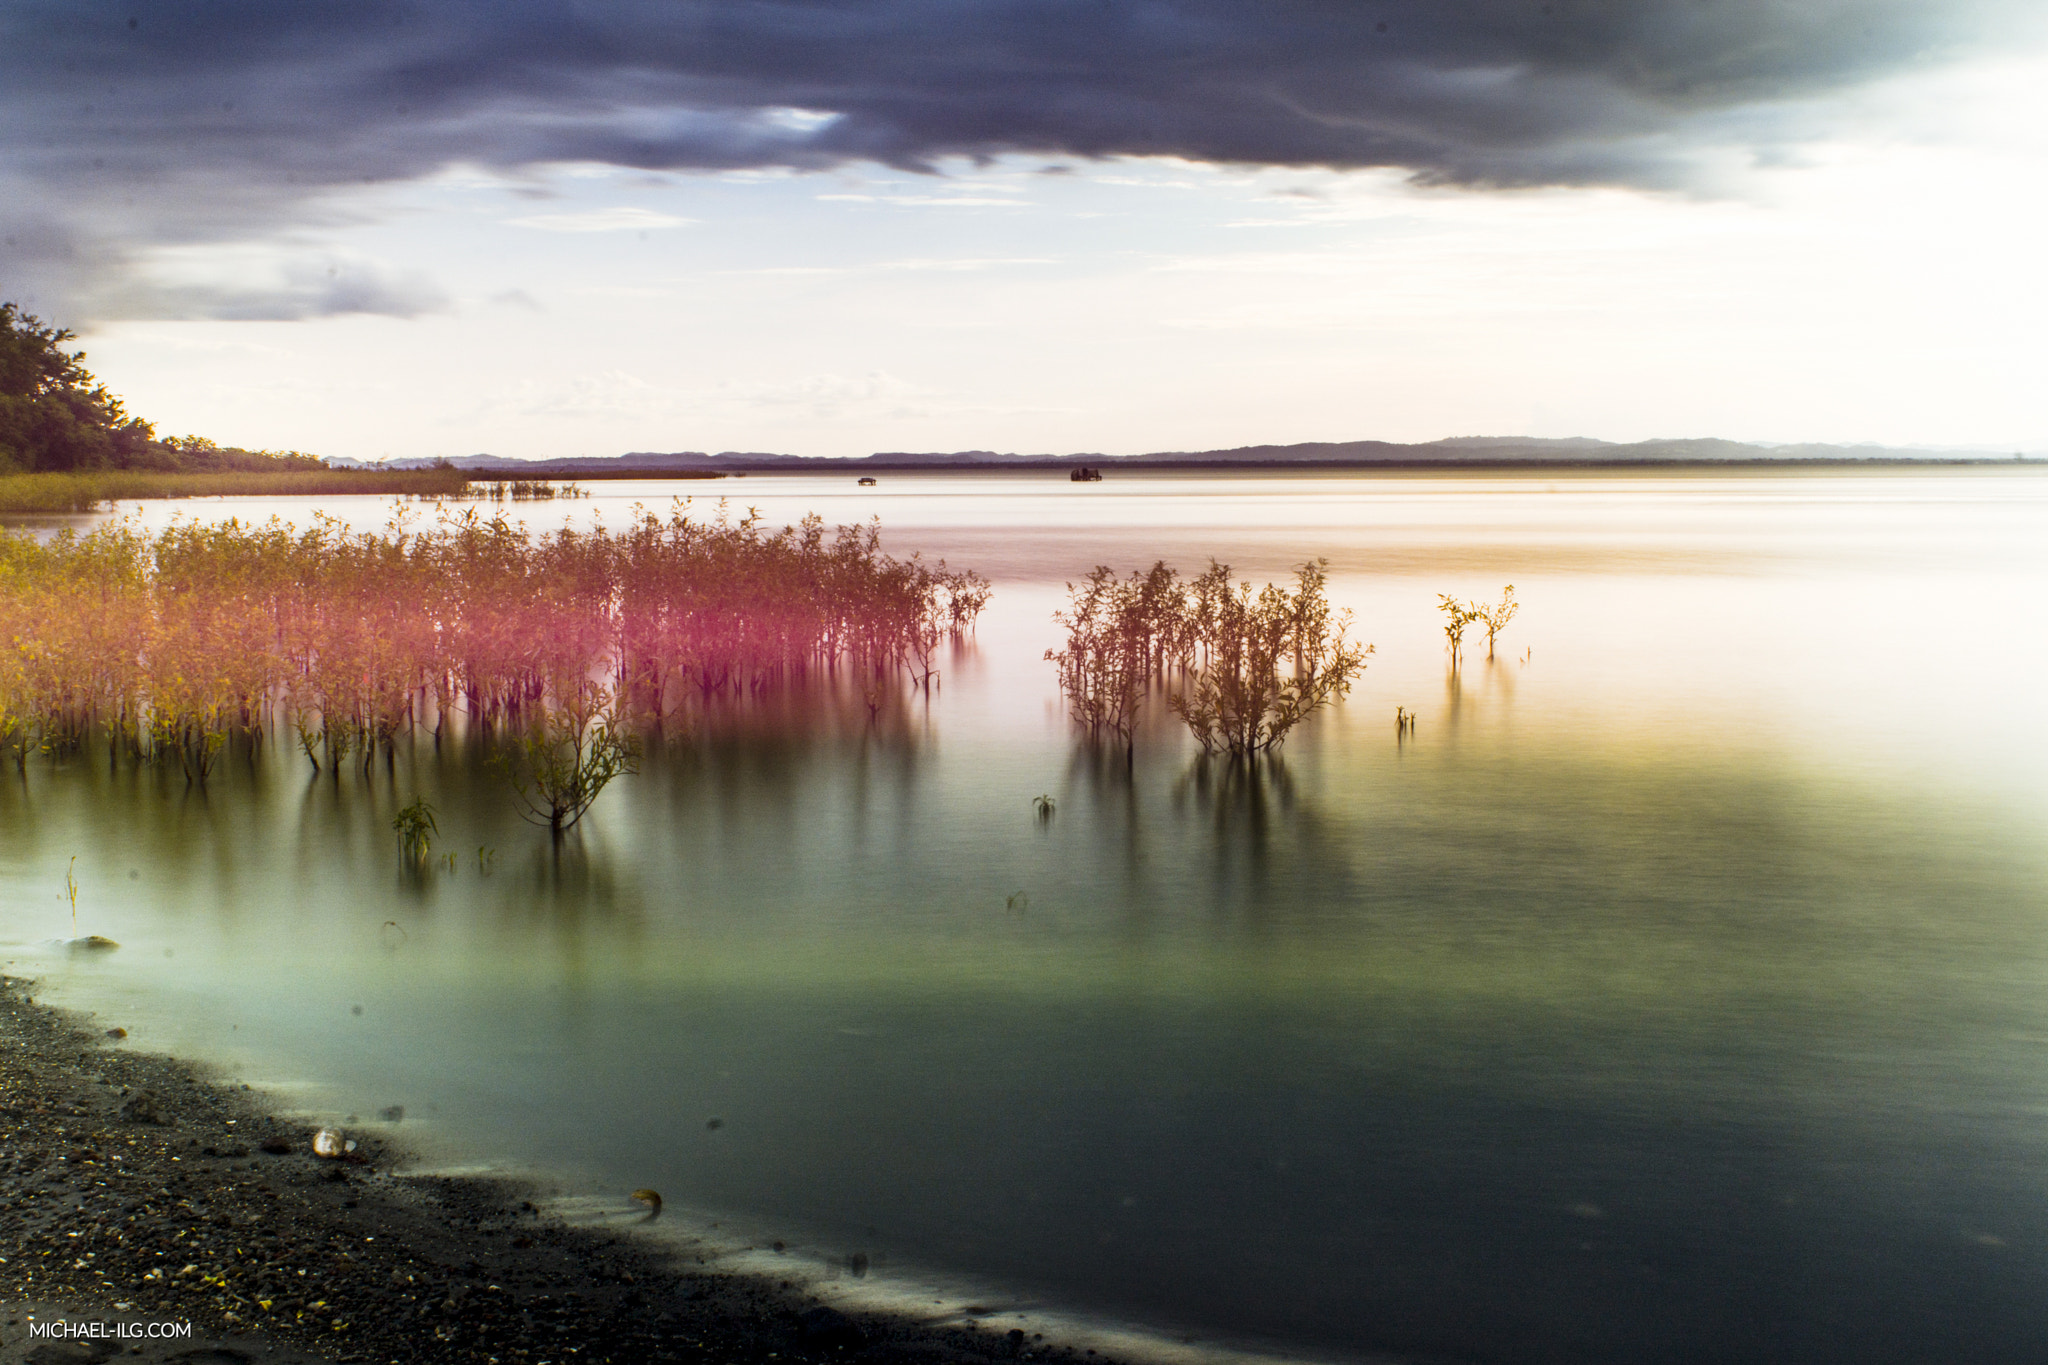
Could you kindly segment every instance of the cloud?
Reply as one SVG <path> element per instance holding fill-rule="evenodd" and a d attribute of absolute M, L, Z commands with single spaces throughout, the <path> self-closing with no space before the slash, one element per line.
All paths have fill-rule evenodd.
<path fill-rule="evenodd" d="M 1812 103 L 1900 74 L 2038 40 L 2041 9 L 2022 0 L 1582 0 L 918 0 L 334 0 L 313 6 L 289 0 L 11 0 L 0 18 L 0 288 L 112 308 L 120 293 L 86 288 L 156 247 L 236 240 L 304 224 L 349 187 L 417 178 L 459 163 L 501 172 L 565 161 L 654 170 L 820 169 L 865 160 L 914 171 L 1016 153 L 1073 158 L 1171 156 L 1197 161 L 1404 170 L 1426 183 L 1453 186 L 1615 185 L 1697 190 L 1732 163 L 1777 156 L 1814 133 Z M 371 292 L 316 307 L 415 307 Z"/>
<path fill-rule="evenodd" d="M 396 269 L 381 262 L 326 255 L 229 248 L 196 247 L 155 252 L 139 261 L 134 269 L 89 286 L 87 297 L 101 310 L 126 318 L 251 321 L 291 321 L 356 314 L 414 317 L 444 309 L 450 301 L 433 282 L 420 273 Z"/>
<path fill-rule="evenodd" d="M 690 225 L 694 220 L 634 207 L 623 206 L 583 212 L 527 216 L 506 220 L 511 225 L 557 232 L 584 233 L 655 230 Z"/>

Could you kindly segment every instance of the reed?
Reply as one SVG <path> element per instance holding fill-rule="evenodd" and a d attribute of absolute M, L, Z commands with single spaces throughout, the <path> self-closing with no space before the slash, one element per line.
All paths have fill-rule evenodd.
<path fill-rule="evenodd" d="M 514 479 L 473 481 L 462 491 L 451 496 L 466 499 L 495 501 L 550 501 L 560 499 L 589 498 L 590 492 L 572 481 L 558 487 L 548 479 Z"/>
<path fill-rule="evenodd" d="M 439 831 L 433 807 L 422 798 L 416 798 L 413 803 L 399 811 L 392 821 L 392 827 L 397 836 L 401 857 L 406 864 L 414 868 L 422 867 L 428 859 L 434 837 Z"/>
<path fill-rule="evenodd" d="M 469 485 L 462 471 L 451 469 L 388 471 L 333 469 L 329 470 L 179 472 L 140 470 L 16 473 L 0 475 L 0 513 L 85 513 L 117 501 L 229 496 L 328 496 L 348 494 L 460 497 Z"/>
<path fill-rule="evenodd" d="M 384 530 L 360 533 L 321 515 L 309 525 L 177 522 L 158 532 L 122 518 L 85 533 L 0 533 L 0 740 L 25 768 L 29 752 L 70 753 L 100 735 L 113 762 L 124 753 L 181 770 L 189 782 L 204 783 L 221 753 L 289 732 L 316 773 L 392 761 L 402 735 L 473 736 L 512 752 L 530 803 L 552 828 L 567 828 L 627 760 L 638 733 L 685 725 L 841 674 L 892 696 L 914 681 L 935 640 L 970 629 L 989 591 L 979 576 L 882 554 L 878 524 L 826 530 L 817 518 L 769 532 L 757 516 L 697 518 L 680 502 L 666 519 L 641 509 L 626 528 L 535 532 L 474 507 L 440 506 L 424 527 L 417 507 L 401 507 Z"/>

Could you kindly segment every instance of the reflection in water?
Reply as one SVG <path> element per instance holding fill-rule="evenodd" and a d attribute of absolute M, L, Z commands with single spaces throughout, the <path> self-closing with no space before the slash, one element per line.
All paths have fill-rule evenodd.
<path fill-rule="evenodd" d="M 1281 815 L 1292 811 L 1294 791 L 1284 760 L 1276 753 L 1234 758 L 1205 755 L 1195 758 L 1173 788 L 1176 809 L 1192 806 L 1208 819 L 1213 839 L 1216 878 L 1225 885 L 1250 877 L 1254 891 L 1263 887 L 1276 806 Z M 1245 872 L 1240 875 L 1235 864 L 1241 863 Z"/>
<path fill-rule="evenodd" d="M 1286 1347 L 1506 1362 L 2024 1360 L 2048 1355 L 2048 1066 L 2048 803 L 2034 644 L 2003 628 L 2048 579 L 2041 554 L 1888 498 L 1807 507 L 1822 479 L 1775 499 L 1728 479 L 1712 504 L 1630 485 L 1626 508 L 1677 538 L 1668 558 L 1615 553 L 1597 515 L 1612 486 L 1564 506 L 1540 573 L 1516 557 L 1543 529 L 1506 493 L 1442 538 L 1524 599 L 1516 637 L 1541 663 L 1470 658 L 1447 683 L 1433 592 L 1490 588 L 1374 570 L 1334 582 L 1380 649 L 1352 702 L 1291 736 L 1283 762 L 1202 761 L 1170 720 L 1140 732 L 1133 759 L 1074 746 L 1041 659 L 1057 591 L 1001 583 L 977 649 L 946 657 L 935 687 L 874 707 L 851 677 L 799 708 L 741 710 L 657 744 L 557 849 L 518 818 L 477 748 L 424 736 L 369 772 L 314 776 L 282 745 L 233 755 L 207 791 L 90 753 L 0 781 L 0 933 L 55 994 L 113 1013 L 142 1041 L 212 1055 L 257 1081 L 321 1080 L 341 1113 L 389 1109 L 464 1146 L 738 1216 L 799 1249 L 965 1271 L 1061 1302 Z M 38 944 L 69 933 L 62 873 L 78 854 L 79 928 L 125 944 L 110 956 L 64 960 Z M 408 871 L 389 822 L 418 797 L 438 812 L 437 858 Z M 1041 569 L 1055 551 L 1032 531 L 980 535 L 993 558 Z M 1276 564 L 1323 550 L 1293 525 L 1266 533 Z M 1082 561 L 1150 562 L 1147 527 Z M 1415 729 L 1388 734 L 1388 713 L 1420 701 Z M 1427 559 L 1416 511 L 1402 554 Z M 1929 562 L 1965 565 L 1928 588 Z"/>
<path fill-rule="evenodd" d="M 2048 1156 L 2023 1110 L 2048 1098 L 2032 1056 L 1997 1039 L 2048 1036 L 2037 941 L 2039 849 L 1981 811 L 1958 823 L 1746 751 L 1681 764 L 1576 744 L 1334 749 L 1325 741 L 1255 765 L 1150 750 L 1134 768 L 1075 751 L 1054 821 L 1039 822 L 1000 753 L 859 726 L 808 734 L 736 734 L 664 747 L 560 848 L 514 819 L 498 783 L 465 745 L 415 745 L 390 772 L 311 778 L 274 750 L 200 794 L 155 774 L 76 763 L 7 785 L 11 885 L 81 849 L 82 925 L 131 945 L 100 971 L 236 1023 L 235 1039 L 336 1079 L 359 1113 L 398 1104 L 517 1150 L 773 1222 L 780 1235 L 829 1247 L 843 1234 L 904 1262 L 966 1266 L 1086 1304 L 1289 1340 L 1491 1358 L 1674 1359 L 1904 1358 L 1960 1331 L 2016 1351 L 2040 1343 L 2039 1296 L 1984 1271 L 1964 1235 L 2048 1248 L 2048 1209 L 2015 1159 Z M 388 821 L 418 794 L 433 802 L 458 865 L 408 873 Z M 131 904 L 107 896 L 130 864 L 149 878 Z"/>

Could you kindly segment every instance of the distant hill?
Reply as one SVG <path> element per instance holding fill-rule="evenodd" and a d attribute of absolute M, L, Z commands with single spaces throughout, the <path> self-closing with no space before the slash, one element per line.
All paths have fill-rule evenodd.
<path fill-rule="evenodd" d="M 1590 438 L 1457 437 L 1424 443 L 1405 444 L 1369 440 L 1249 446 L 1205 451 L 1173 451 L 1121 456 L 1097 453 L 1025 454 L 976 450 L 949 452 L 880 452 L 860 457 L 812 457 L 760 452 L 634 452 L 612 457 L 570 457 L 524 460 L 480 454 L 446 460 L 412 459 L 391 461 L 383 467 L 418 468 L 445 463 L 472 473 L 582 479 L 646 476 L 701 477 L 724 473 L 941 468 L 1191 467 L 1421 467 L 1541 464 L 1590 465 L 1859 462 L 1980 462 L 2012 459 L 2019 454 L 1978 450 L 1817 444 L 1760 445 L 1713 438 L 1662 439 L 1619 444 Z M 332 458 L 330 465 L 359 468 L 364 462 Z"/>
<path fill-rule="evenodd" d="M 608 457 L 566 457 L 530 460 L 481 454 L 444 458 L 411 458 L 369 463 L 339 456 L 327 459 L 329 466 L 344 468 L 426 468 L 444 465 L 475 474 L 503 473 L 528 477 L 609 478 L 645 474 L 672 477 L 710 476 L 728 468 L 726 460 L 785 460 L 793 457 L 770 455 L 710 456 L 698 451 L 657 454 L 636 454 Z"/>

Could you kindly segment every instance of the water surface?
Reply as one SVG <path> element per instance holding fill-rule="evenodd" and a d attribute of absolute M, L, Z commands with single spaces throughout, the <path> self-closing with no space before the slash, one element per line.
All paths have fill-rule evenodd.
<path fill-rule="evenodd" d="M 713 1211 L 820 1255 L 869 1254 L 879 1279 L 954 1272 L 1038 1302 L 1281 1351 L 1494 1361 L 2020 1360 L 2048 1354 L 2048 814 L 2040 603 L 2048 598 L 2048 480 L 2027 469 L 1844 473 L 1128 477 L 1084 486 L 1042 476 L 747 477 L 714 490 L 781 521 L 883 517 L 886 546 L 986 572 L 998 593 L 928 702 L 672 743 L 610 791 L 559 855 L 474 755 L 417 743 L 389 768 L 317 780 L 288 743 L 222 767 L 207 791 L 91 753 L 0 783 L 0 950 L 63 1001 L 121 1014 L 138 1039 L 219 1060 L 255 1080 L 312 1082 L 342 1111 L 401 1104 L 448 1144 Z M 1204 764 L 1165 718 L 1148 728 L 1128 769 L 1074 744 L 1043 658 L 1064 584 L 1095 565 L 1204 567 L 1210 555 L 1267 578 L 1318 555 L 1375 654 L 1354 695 L 1255 773 Z M 1494 658 L 1447 670 L 1434 597 L 1493 597 L 1510 581 L 1525 605 Z M 541 526 L 662 508 L 677 485 L 641 484 L 513 511 Z M 439 809 L 445 864 L 424 880 L 400 872 L 390 816 L 422 794 Z M 62 878 L 77 854 L 81 928 L 125 945 L 87 962 L 45 945 L 71 931 Z M 309 506 L 220 499 L 142 515 L 307 515 Z M 367 526 L 390 515 L 374 503 L 328 509 Z"/>

